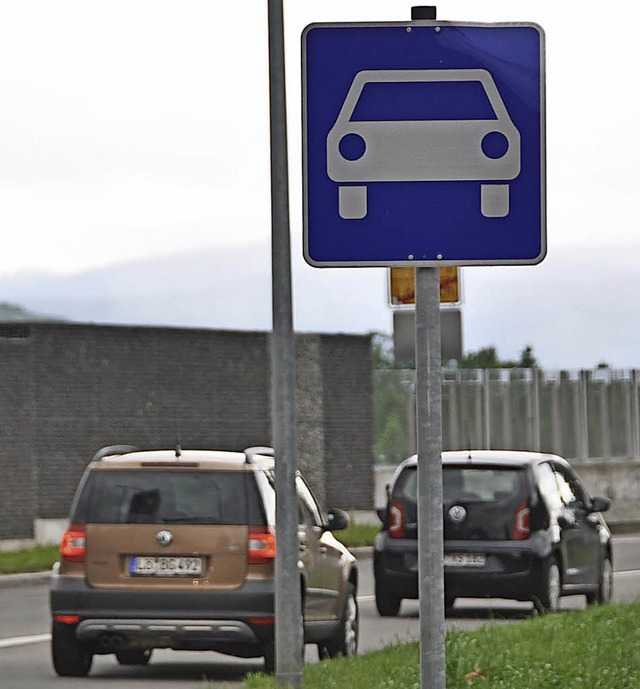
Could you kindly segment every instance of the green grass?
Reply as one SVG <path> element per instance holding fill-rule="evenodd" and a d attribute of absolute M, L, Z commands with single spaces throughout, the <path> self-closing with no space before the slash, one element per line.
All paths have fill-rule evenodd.
<path fill-rule="evenodd" d="M 54 563 L 58 560 L 59 550 L 57 545 L 44 546 L 8 552 L 0 552 L 0 574 L 6 574 L 32 572 L 43 571 L 51 568 Z"/>
<path fill-rule="evenodd" d="M 520 623 L 504 625 L 494 623 L 475 631 L 454 631 L 447 634 L 446 649 L 447 689 L 638 689 L 640 685 L 640 602 L 627 605 L 608 606 L 533 618 Z M 395 646 L 353 658 L 324 662 L 306 666 L 304 672 L 304 688 L 309 689 L 417 689 L 420 684 L 418 643 Z M 245 689 L 276 689 L 275 678 L 259 674 L 248 677 Z M 467 674 L 482 671 L 476 678 L 467 678 Z"/>
<path fill-rule="evenodd" d="M 348 547 L 372 546 L 375 536 L 380 530 L 380 525 L 352 525 L 343 530 L 334 532 L 335 538 Z"/>

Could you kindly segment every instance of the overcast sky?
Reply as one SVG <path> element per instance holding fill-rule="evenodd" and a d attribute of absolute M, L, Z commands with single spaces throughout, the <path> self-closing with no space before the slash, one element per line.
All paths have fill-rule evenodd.
<path fill-rule="evenodd" d="M 245 2 L 137 0 L 83 1 L 22 0 L 0 4 L 0 222 L 3 246 L 0 276 L 37 271 L 72 273 L 129 260 L 222 246 L 236 246 L 242 267 L 242 247 L 270 241 L 268 85 L 266 0 Z M 516 335 L 506 346 L 505 356 L 515 356 L 514 349 L 530 340 L 552 365 L 566 365 L 545 326 L 527 327 L 526 303 L 499 310 L 502 294 L 521 283 L 534 303 L 548 292 L 548 330 L 552 330 L 559 313 L 571 312 L 588 329 L 611 331 L 611 322 L 596 324 L 609 307 L 636 301 L 640 154 L 638 80 L 638 8 L 634 4 L 589 2 L 463 0 L 437 3 L 439 20 L 536 21 L 546 30 L 547 49 L 548 268 L 472 268 L 465 275 L 467 347 L 496 343 L 490 308 L 493 303 L 501 330 L 512 322 Z M 292 1 L 285 1 L 289 111 L 292 240 L 296 267 L 301 262 L 300 105 L 300 32 L 309 22 L 403 20 L 409 18 L 411 3 L 354 0 Z M 600 338 L 593 349 L 619 366 L 640 366 L 635 350 L 640 331 L 619 335 L 626 349 Z M 590 311 L 595 276 L 612 270 L 618 284 L 605 280 L 595 296 L 602 310 Z M 595 365 L 592 352 L 576 365 Z M 571 302 L 562 290 L 569 283 Z"/>

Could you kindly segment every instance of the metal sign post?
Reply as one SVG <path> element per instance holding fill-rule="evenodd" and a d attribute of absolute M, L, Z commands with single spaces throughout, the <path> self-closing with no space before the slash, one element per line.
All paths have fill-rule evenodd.
<path fill-rule="evenodd" d="M 417 268 L 416 273 L 416 343 L 418 486 L 417 490 L 418 522 L 420 638 L 420 658 L 421 688 L 426 689 L 444 689 L 446 684 L 445 669 L 444 581 L 443 570 L 443 507 L 441 454 L 442 449 L 441 374 L 440 345 L 439 278 L 438 268 Z"/>
<path fill-rule="evenodd" d="M 275 472 L 277 541 L 275 587 L 275 612 L 276 676 L 279 684 L 297 688 L 302 686 L 303 647 L 301 609 L 301 590 L 298 572 L 298 544 L 297 535 L 298 509 L 295 482 L 296 465 L 295 400 L 295 346 L 293 330 L 289 213 L 283 13 L 282 0 L 268 0 L 270 89 L 271 147 L 273 332 L 272 345 L 272 420 L 276 460 Z"/>

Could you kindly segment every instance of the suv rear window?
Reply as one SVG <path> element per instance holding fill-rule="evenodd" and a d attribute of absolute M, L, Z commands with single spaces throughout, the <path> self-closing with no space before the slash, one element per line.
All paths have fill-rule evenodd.
<path fill-rule="evenodd" d="M 265 521 L 254 476 L 244 472 L 228 471 L 191 471 L 182 469 L 157 471 L 143 470 L 112 470 L 94 471 L 89 474 L 71 516 L 71 520 L 76 523 L 127 524 L 161 524 L 174 523 L 220 525 L 263 525 Z"/>

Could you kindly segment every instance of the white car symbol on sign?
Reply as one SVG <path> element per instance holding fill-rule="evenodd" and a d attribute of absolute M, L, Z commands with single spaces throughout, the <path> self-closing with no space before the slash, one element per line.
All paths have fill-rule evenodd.
<path fill-rule="evenodd" d="M 486 69 L 439 69 L 435 70 L 363 70 L 356 74 L 337 118 L 327 137 L 327 174 L 333 181 L 346 184 L 339 187 L 339 215 L 345 219 L 362 219 L 367 215 L 367 187 L 362 182 L 503 181 L 515 179 L 521 173 L 520 134 L 511 119 L 491 74 Z M 415 85 L 451 84 L 454 88 L 444 100 L 435 98 L 437 115 L 424 118 L 394 114 L 394 96 L 378 87 L 398 84 Z M 505 184 L 482 184 L 481 211 L 485 217 L 496 218 L 508 216 L 509 210 L 509 186 Z M 482 104 L 482 115 L 476 119 L 462 119 L 443 112 L 450 105 L 460 101 L 455 96 L 455 85 L 475 85 L 473 106 Z M 367 120 L 366 107 L 361 107 L 368 89 L 379 88 L 376 102 L 385 102 L 384 113 Z"/>

